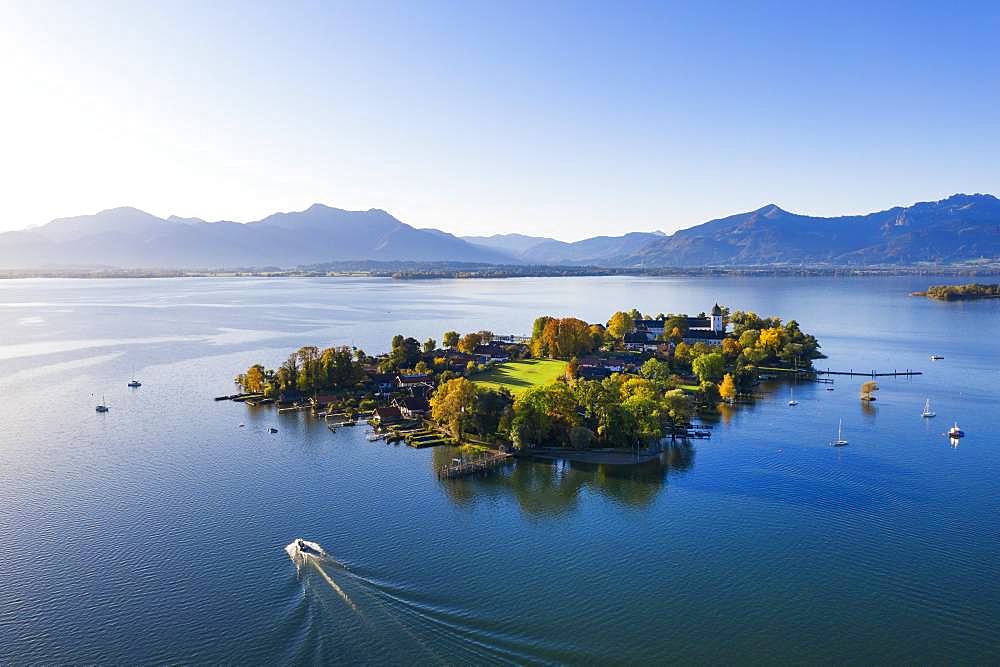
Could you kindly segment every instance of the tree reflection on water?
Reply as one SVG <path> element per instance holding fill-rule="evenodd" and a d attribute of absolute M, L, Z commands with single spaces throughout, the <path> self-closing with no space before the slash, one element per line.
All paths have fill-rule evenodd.
<path fill-rule="evenodd" d="M 479 475 L 459 479 L 441 480 L 440 484 L 451 500 L 460 505 L 469 505 L 480 499 L 512 494 L 524 513 L 534 516 L 550 516 L 563 514 L 575 510 L 580 492 L 592 491 L 629 507 L 640 508 L 650 505 L 665 486 L 668 474 L 683 472 L 693 467 L 695 449 L 689 444 L 678 443 L 666 446 L 657 459 L 634 465 L 615 465 L 574 462 L 565 460 L 547 461 L 518 459 L 501 468 Z M 449 463 L 459 450 L 454 448 L 437 447 L 431 458 L 435 467 Z"/>

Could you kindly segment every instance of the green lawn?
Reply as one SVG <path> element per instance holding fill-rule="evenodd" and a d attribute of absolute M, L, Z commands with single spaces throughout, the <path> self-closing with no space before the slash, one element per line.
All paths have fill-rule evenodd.
<path fill-rule="evenodd" d="M 564 374 L 567 363 L 565 361 L 541 359 L 531 359 L 519 361 L 512 361 L 500 364 L 473 378 L 474 382 L 479 386 L 495 389 L 505 387 L 512 393 L 516 395 L 532 387 L 548 384 Z"/>

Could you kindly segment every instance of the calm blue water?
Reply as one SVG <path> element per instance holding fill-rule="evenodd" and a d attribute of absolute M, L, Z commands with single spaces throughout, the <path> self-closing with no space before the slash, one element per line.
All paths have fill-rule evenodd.
<path fill-rule="evenodd" d="M 363 279 L 0 280 L 0 663 L 291 663 L 353 661 L 400 663 L 575 662 L 790 662 L 995 663 L 1000 660 L 999 499 L 1000 301 L 944 304 L 906 296 L 928 279 L 579 279 L 404 282 Z M 366 442 L 363 427 L 332 432 L 309 418 L 210 400 L 232 390 L 231 377 L 257 360 L 274 365 L 301 344 L 353 344 L 378 353 L 398 331 L 423 339 L 449 329 L 524 332 L 541 312 L 603 320 L 616 309 L 701 312 L 716 302 L 795 319 L 820 338 L 831 368 L 921 369 L 920 378 L 882 380 L 877 403 L 868 410 L 856 399 L 860 379 L 838 379 L 833 393 L 811 383 L 796 386 L 797 408 L 787 407 L 788 387 L 764 386 L 769 398 L 720 416 L 714 436 L 641 468 L 610 468 L 519 462 L 483 479 L 441 482 L 432 469 L 452 453 Z M 332 558 L 297 571 L 282 547 L 298 536 L 322 543 Z M 941 434 L 956 419 L 969 434 L 956 448 Z M 828 447 L 841 418 L 850 447 Z M 919 418 L 926 396 L 933 400 L 937 419 Z M 125 386 L 134 368 L 144 386 L 134 392 Z M 93 411 L 102 394 L 112 408 L 105 416 Z"/>

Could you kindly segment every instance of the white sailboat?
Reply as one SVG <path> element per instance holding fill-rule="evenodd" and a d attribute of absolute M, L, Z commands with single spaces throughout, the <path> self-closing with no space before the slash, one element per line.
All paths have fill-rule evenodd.
<path fill-rule="evenodd" d="M 105 413 L 109 411 L 109 406 L 107 406 L 104 396 L 102 394 L 102 402 L 96 406 L 95 410 L 99 413 Z"/>
<path fill-rule="evenodd" d="M 794 387 L 790 387 L 790 393 L 791 391 L 790 399 L 788 402 L 789 407 L 790 406 L 794 406 L 798 405 L 798 401 L 794 399 Z"/>
<path fill-rule="evenodd" d="M 837 439 L 831 442 L 831 445 L 836 447 L 848 445 L 848 441 L 842 437 L 842 418 L 839 423 Z"/>
<path fill-rule="evenodd" d="M 924 418 L 932 418 L 936 416 L 936 413 L 932 410 L 931 405 L 929 398 L 926 399 L 924 408 L 921 416 Z"/>

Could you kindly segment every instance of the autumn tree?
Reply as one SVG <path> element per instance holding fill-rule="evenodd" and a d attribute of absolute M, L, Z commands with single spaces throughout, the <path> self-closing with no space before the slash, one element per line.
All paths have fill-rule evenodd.
<path fill-rule="evenodd" d="M 620 311 L 613 314 L 607 324 L 606 330 L 609 336 L 615 340 L 620 340 L 627 334 L 635 331 L 635 319 L 627 312 Z"/>
<path fill-rule="evenodd" d="M 444 425 L 455 438 L 460 438 L 462 432 L 470 427 L 473 422 L 477 401 L 477 389 L 474 383 L 465 378 L 459 377 L 440 384 L 430 399 L 432 419 Z"/>
<path fill-rule="evenodd" d="M 481 333 L 466 333 L 461 339 L 458 344 L 458 349 L 462 352 L 469 354 L 473 353 L 476 347 L 482 344 L 483 339 Z"/>
<path fill-rule="evenodd" d="M 446 348 L 450 349 L 454 349 L 458 345 L 460 337 L 456 331 L 446 331 L 442 336 L 442 343 Z"/>
<path fill-rule="evenodd" d="M 878 391 L 878 384 L 874 381 L 866 381 L 861 385 L 860 396 L 861 400 L 869 401 L 874 400 L 873 392 Z"/>
<path fill-rule="evenodd" d="M 436 341 L 432 338 L 428 338 L 422 345 L 422 350 L 424 354 L 430 354 L 434 352 L 437 345 Z"/>
<path fill-rule="evenodd" d="M 674 359 L 678 364 L 687 365 L 691 362 L 690 347 L 687 343 L 681 342 L 676 345 L 674 352 Z"/>
<path fill-rule="evenodd" d="M 547 356 L 551 358 L 567 358 L 588 353 L 594 349 L 594 339 L 587 323 L 576 318 L 566 318 L 558 319 L 550 318 L 546 323 L 539 337 L 533 341 L 533 355 L 538 356 Z"/>
<path fill-rule="evenodd" d="M 265 370 L 263 366 L 259 364 L 255 364 L 249 368 L 242 378 L 242 385 L 245 392 L 252 393 L 263 393 L 265 382 Z"/>
<path fill-rule="evenodd" d="M 723 339 L 721 347 L 723 356 L 729 361 L 734 361 L 739 355 L 742 349 L 737 339 L 729 337 Z"/>
<path fill-rule="evenodd" d="M 734 402 L 737 392 L 735 382 L 732 374 L 726 372 L 719 387 L 719 393 L 721 398 L 727 402 Z"/>

